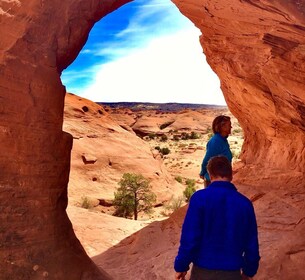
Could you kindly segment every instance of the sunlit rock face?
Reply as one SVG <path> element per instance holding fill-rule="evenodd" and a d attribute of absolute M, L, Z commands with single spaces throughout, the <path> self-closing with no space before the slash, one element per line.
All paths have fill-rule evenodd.
<path fill-rule="evenodd" d="M 203 32 L 200 41 L 209 64 L 219 77 L 221 81 L 221 87 L 230 110 L 238 119 L 245 132 L 245 142 L 241 158 L 246 165 L 248 175 L 253 175 L 258 182 L 266 175 L 276 174 L 271 179 L 277 179 L 279 174 L 292 175 L 302 178 L 305 168 L 305 63 L 305 1 L 284 0 L 280 1 L 264 0 L 224 0 L 220 1 L 206 0 L 192 1 L 173 0 L 183 14 L 189 18 Z"/>
<path fill-rule="evenodd" d="M 65 89 L 60 80 L 60 72 L 74 60 L 86 40 L 93 23 L 129 0 L 48 1 L 40 0 L 0 0 L 0 131 L 1 152 L 0 165 L 0 191 L 1 195 L 0 210 L 0 279 L 109 279 L 108 275 L 98 269 L 87 256 L 76 237 L 65 211 L 67 204 L 67 186 L 69 175 L 70 155 L 72 144 L 72 137 L 62 131 Z"/>
<path fill-rule="evenodd" d="M 256 279 L 304 279 L 305 247 L 305 186 L 304 182 L 305 164 L 305 15 L 305 1 L 283 0 L 278 1 L 268 0 L 195 0 L 172 0 L 184 15 L 188 17 L 202 32 L 200 41 L 208 62 L 221 80 L 221 86 L 230 110 L 238 119 L 244 131 L 245 139 L 240 164 L 236 166 L 237 172 L 234 179 L 242 191 L 252 199 L 257 213 L 262 260 L 260 269 Z"/>

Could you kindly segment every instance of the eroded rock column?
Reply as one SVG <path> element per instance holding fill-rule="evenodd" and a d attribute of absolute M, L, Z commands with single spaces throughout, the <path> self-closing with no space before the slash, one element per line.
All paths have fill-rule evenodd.
<path fill-rule="evenodd" d="M 5 1 L 1 0 L 0 5 L 0 32 L 1 36 L 0 47 L 0 135 L 1 146 L 0 167 L 0 192 L 1 196 L 0 207 L 0 279 L 96 279 L 110 279 L 109 275 L 96 267 L 88 256 L 75 236 L 70 222 L 66 214 L 67 200 L 67 188 L 70 166 L 70 154 L 72 146 L 72 136 L 62 131 L 65 89 L 60 80 L 60 72 L 71 63 L 82 47 L 93 24 L 103 16 L 128 1 L 61 1 L 19 0 Z"/>

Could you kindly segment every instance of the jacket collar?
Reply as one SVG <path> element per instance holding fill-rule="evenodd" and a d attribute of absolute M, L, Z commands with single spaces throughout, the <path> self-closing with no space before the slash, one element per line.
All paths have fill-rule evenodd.
<path fill-rule="evenodd" d="M 224 140 L 222 141 L 227 141 L 227 138 L 229 137 L 223 137 L 220 133 L 216 133 L 215 135 L 220 138 Z"/>
<path fill-rule="evenodd" d="M 237 190 L 237 189 L 231 182 L 227 181 L 213 181 L 208 187 L 208 188 L 211 187 L 220 187 L 227 188 L 233 190 Z"/>

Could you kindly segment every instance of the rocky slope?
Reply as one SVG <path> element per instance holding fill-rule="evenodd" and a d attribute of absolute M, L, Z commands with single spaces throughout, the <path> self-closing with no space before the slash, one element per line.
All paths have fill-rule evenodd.
<path fill-rule="evenodd" d="M 131 128 L 127 130 L 118 125 L 106 111 L 100 106 L 90 101 L 73 95 L 67 94 L 66 98 L 64 130 L 72 134 L 74 139 L 71 160 L 71 167 L 69 185 L 69 199 L 75 203 L 80 201 L 82 196 L 86 196 L 93 199 L 108 200 L 113 199 L 114 193 L 118 187 L 118 183 L 124 173 L 132 173 L 141 174 L 151 181 L 152 190 L 157 194 L 157 203 L 161 203 L 167 200 L 172 196 L 181 192 L 181 185 L 170 176 L 165 167 L 159 153 L 154 153 L 150 146 L 143 140 L 130 132 Z"/>
<path fill-rule="evenodd" d="M 111 198 L 120 174 L 125 170 L 114 163 L 113 168 L 113 174 L 117 173 L 112 183 L 107 176 L 112 176 L 108 171 L 107 159 L 106 164 L 94 165 L 99 161 L 103 161 L 106 150 L 98 151 L 97 147 L 106 147 L 105 143 L 112 143 L 112 152 L 109 156 L 115 156 L 117 151 L 121 152 L 119 139 L 123 138 L 122 134 L 129 139 L 126 143 L 126 148 L 134 158 L 132 169 L 136 170 L 140 167 L 132 143 L 136 142 L 139 149 L 146 149 L 150 155 L 144 161 L 151 165 L 152 156 L 150 153 L 155 145 L 166 145 L 171 148 L 171 153 L 158 161 L 168 171 L 166 175 L 174 177 L 178 175 L 196 180 L 206 141 L 206 133 L 201 139 L 181 140 L 177 141 L 172 139 L 174 133 L 169 129 L 160 129 L 160 124 L 170 116 L 175 122 L 179 119 L 175 135 L 181 135 L 187 126 L 189 132 L 194 131 L 199 133 L 203 127 L 209 127 L 211 119 L 220 113 L 231 114 L 225 109 L 202 110 L 202 109 L 162 113 L 150 109 L 135 110 L 121 108 L 117 110 L 105 110 L 96 104 L 73 95 L 67 95 L 66 99 L 64 128 L 74 135 L 75 140 L 88 139 L 73 146 L 72 153 L 71 172 L 69 188 L 69 196 L 70 204 L 68 211 L 75 232 L 87 252 L 96 264 L 107 271 L 114 279 L 169 279 L 173 277 L 172 262 L 178 250 L 181 227 L 185 213 L 186 207 L 181 208 L 167 219 L 157 209 L 151 218 L 141 216 L 140 221 L 125 220 L 100 213 L 106 208 L 95 207 L 91 210 L 82 209 L 78 203 L 81 196 L 88 195 L 92 198 Z M 298 173 L 291 172 L 289 179 L 290 188 L 280 187 L 276 185 L 264 184 L 262 178 L 260 186 L 246 185 L 248 179 L 247 174 L 240 175 L 244 170 L 242 161 L 234 161 L 234 167 L 237 177 L 235 182 L 239 190 L 252 200 L 256 209 L 259 231 L 260 250 L 262 258 L 259 272 L 255 279 L 301 279 L 304 272 L 301 265 L 304 257 L 304 241 L 302 237 L 304 228 L 304 191 L 297 185 Z M 139 131 L 151 128 L 146 132 L 168 136 L 168 140 L 164 142 L 160 141 L 160 136 L 155 139 L 144 137 L 145 141 L 136 136 L 132 129 L 132 124 L 137 122 L 140 118 L 142 126 L 138 126 Z M 236 119 L 232 117 L 233 129 L 232 134 L 228 139 L 233 150 L 236 142 L 241 146 L 242 135 L 236 132 L 238 128 Z M 93 154 L 96 161 L 90 167 L 90 173 L 86 168 L 81 156 L 85 152 Z M 167 192 L 160 183 L 154 187 L 161 195 Z M 99 178 L 99 172 L 104 175 L 102 182 L 98 179 L 93 182 L 89 174 L 95 174 L 93 178 Z M 197 115 L 202 127 L 196 129 Z M 282 174 L 277 174 L 284 183 L 287 178 Z M 196 187 L 201 187 L 203 183 L 199 180 Z M 129 118 L 134 119 L 129 127 Z M 120 120 L 120 127 L 114 119 Z M 184 187 L 180 185 L 180 193 Z M 155 218 L 162 219 L 152 222 Z M 258 180 L 257 176 L 252 180 Z M 125 120 L 126 111 L 128 116 Z M 295 239 L 295 243 L 290 242 Z M 93 146 L 94 150 L 89 149 Z"/>
<path fill-rule="evenodd" d="M 74 231 L 89 255 L 94 256 L 103 252 L 123 239 L 157 219 L 165 219 L 166 215 L 174 211 L 167 208 L 178 196 L 182 198 L 186 179 L 195 180 L 197 189 L 202 187 L 202 181 L 198 175 L 206 143 L 211 130 L 211 119 L 220 114 L 232 115 L 225 107 L 220 107 L 197 108 L 193 110 L 191 105 L 186 109 L 171 111 L 163 105 L 158 111 L 152 110 L 143 103 L 142 110 L 121 108 L 112 110 L 100 106 L 95 103 L 71 94 L 66 94 L 64 130 L 72 134 L 74 139 L 72 151 L 71 164 L 68 193 L 69 201 L 68 213 L 73 225 Z M 140 174 L 150 179 L 153 192 L 157 195 L 157 203 L 151 215 L 139 215 L 140 222 L 122 219 L 111 216 L 114 212 L 112 201 L 120 179 L 125 171 Z M 129 117 L 133 118 L 135 124 L 141 118 L 141 125 L 136 126 L 139 132 L 151 127 L 147 134 L 154 134 L 153 138 L 147 137 L 141 138 L 141 133 L 137 136 L 132 125 L 129 127 Z M 175 133 L 167 128 L 161 130 L 160 126 L 168 115 L 175 121 Z M 233 149 L 233 141 L 240 151 L 242 140 L 242 133 L 228 138 Z M 170 153 L 164 157 L 155 147 L 170 147 Z M 181 139 L 182 136 L 190 135 L 195 132 L 199 139 Z M 233 127 L 239 126 L 236 119 L 232 116 Z M 176 177 L 181 177 L 181 183 L 177 183 Z M 163 141 L 161 136 L 166 136 L 167 140 Z M 120 126 L 115 120 L 120 120 Z M 195 126 L 200 121 L 200 127 Z M 82 209 L 85 207 L 89 208 L 89 210 Z M 209 128 L 203 132 L 203 128 Z"/>

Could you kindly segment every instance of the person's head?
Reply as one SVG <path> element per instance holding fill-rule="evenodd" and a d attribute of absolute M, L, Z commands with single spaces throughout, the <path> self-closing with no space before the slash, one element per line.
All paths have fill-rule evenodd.
<path fill-rule="evenodd" d="M 231 132 L 231 120 L 229 116 L 222 115 L 218 115 L 213 121 L 212 125 L 212 129 L 214 134 L 217 133 L 221 134 L 224 137 L 228 137 L 228 136 Z"/>
<path fill-rule="evenodd" d="M 211 158 L 208 162 L 207 166 L 207 170 L 209 174 L 211 181 L 215 181 L 219 180 L 224 181 L 231 181 L 233 176 L 232 173 L 232 167 L 230 161 L 224 156 L 216 156 Z"/>

